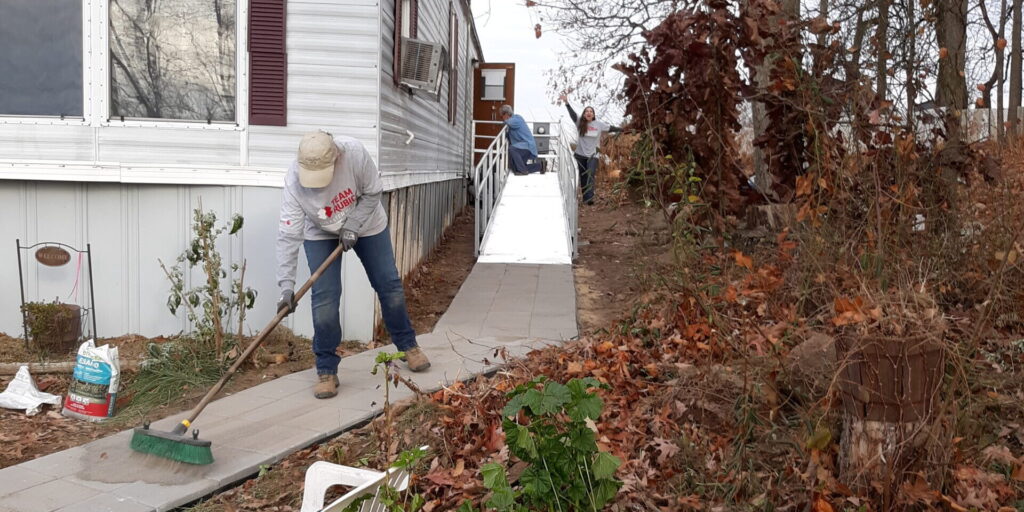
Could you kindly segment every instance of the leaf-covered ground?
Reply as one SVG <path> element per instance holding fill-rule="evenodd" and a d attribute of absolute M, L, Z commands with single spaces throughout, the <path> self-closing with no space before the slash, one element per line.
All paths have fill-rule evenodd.
<path fill-rule="evenodd" d="M 479 504 L 487 498 L 479 467 L 490 462 L 504 463 L 513 482 L 526 467 L 508 454 L 500 421 L 508 390 L 540 374 L 562 383 L 577 377 L 595 377 L 610 386 L 600 392 L 605 411 L 594 425 L 599 446 L 624 461 L 616 476 L 625 483 L 609 510 L 815 510 L 881 510 L 879 504 L 856 494 L 838 480 L 840 439 L 838 394 L 816 364 L 829 359 L 806 350 L 808 342 L 829 339 L 822 331 L 843 313 L 859 314 L 856 304 L 807 319 L 787 297 L 787 275 L 800 249 L 786 234 L 759 239 L 736 238 L 728 244 L 682 251 L 670 244 L 656 213 L 613 193 L 606 197 L 581 213 L 582 240 L 577 275 L 584 332 L 580 340 L 534 352 L 491 377 L 482 377 L 397 406 L 390 430 L 396 440 L 387 452 L 428 444 L 433 452 L 416 476 L 416 490 L 427 498 L 426 511 L 454 510 L 467 499 Z M 958 434 L 948 448 L 947 483 L 936 489 L 920 478 L 901 487 L 898 505 L 923 509 L 1018 511 L 1024 504 L 1024 390 L 1022 383 L 1024 344 L 1011 328 L 990 332 L 978 357 L 964 362 L 963 375 L 972 389 L 949 420 Z M 291 511 L 299 509 L 304 471 L 315 460 L 380 469 L 388 464 L 378 438 L 389 427 L 382 417 L 363 428 L 295 454 L 240 485 L 195 506 L 193 512 L 258 510 Z M 969 311 L 955 319 L 959 329 L 969 329 L 973 317 Z M 1008 169 L 1021 168 L 1019 160 L 1006 163 Z"/>

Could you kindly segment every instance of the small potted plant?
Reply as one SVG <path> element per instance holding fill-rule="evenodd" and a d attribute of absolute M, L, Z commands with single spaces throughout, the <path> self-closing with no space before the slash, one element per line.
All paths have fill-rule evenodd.
<path fill-rule="evenodd" d="M 74 348 L 81 335 L 81 306 L 62 303 L 56 298 L 53 302 L 32 302 L 24 304 L 22 308 L 25 316 L 29 346 L 42 354 L 57 353 L 67 353 Z"/>

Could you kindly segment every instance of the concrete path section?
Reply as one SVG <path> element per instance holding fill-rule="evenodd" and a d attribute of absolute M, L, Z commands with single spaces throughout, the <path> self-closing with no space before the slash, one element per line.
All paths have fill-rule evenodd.
<path fill-rule="evenodd" d="M 510 175 L 502 192 L 501 197 L 482 244 L 478 263 L 558 264 L 571 265 L 572 253 L 566 234 L 567 227 L 558 176 L 554 171 L 544 174 L 532 174 L 524 176 Z"/>
<path fill-rule="evenodd" d="M 570 265 L 516 264 L 477 263 L 447 311 L 438 322 L 433 332 L 472 339 L 490 336 L 506 336 L 562 340 L 576 338 L 577 334 L 575 291 L 572 270 Z"/>
<path fill-rule="evenodd" d="M 311 395 L 316 375 L 312 369 L 282 377 L 214 401 L 194 424 L 203 439 L 212 440 L 215 462 L 207 466 L 190 466 L 136 453 L 129 449 L 130 429 L 91 443 L 0 470 L 0 512 L 145 512 L 170 510 L 204 497 L 257 473 L 261 465 L 274 463 L 294 452 L 363 423 L 381 412 L 383 398 L 382 377 L 369 374 L 377 353 L 394 347 L 385 347 L 343 358 L 339 369 L 340 395 L 330 400 L 317 400 Z M 426 391 L 496 369 L 502 358 L 520 356 L 538 347 L 577 337 L 575 295 L 570 265 L 521 265 L 478 263 L 433 332 L 418 337 L 419 344 L 432 360 L 432 368 L 421 374 L 402 373 Z M 151 428 L 169 430 L 182 418 L 179 414 L 154 423 Z M 392 401 L 411 397 L 413 393 L 403 386 L 391 390 Z"/>

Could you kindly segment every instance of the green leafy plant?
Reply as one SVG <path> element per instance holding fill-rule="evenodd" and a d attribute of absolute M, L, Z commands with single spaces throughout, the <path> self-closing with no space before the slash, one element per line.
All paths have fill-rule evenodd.
<path fill-rule="evenodd" d="M 51 353 L 59 353 L 69 351 L 78 339 L 80 334 L 81 311 L 78 306 L 61 303 L 56 297 L 53 302 L 31 302 L 23 305 L 22 310 L 26 318 L 30 345 L 42 358 Z"/>
<path fill-rule="evenodd" d="M 394 435 L 393 419 L 390 404 L 390 385 L 397 385 L 400 377 L 398 373 L 395 361 L 401 360 L 405 355 L 404 351 L 391 353 L 381 352 L 376 355 L 374 365 L 371 370 L 372 375 L 382 374 L 384 379 L 384 397 L 383 410 L 384 420 L 383 425 L 378 432 L 378 437 L 381 443 L 381 452 L 389 458 L 392 450 L 391 446 Z"/>
<path fill-rule="evenodd" d="M 386 512 L 416 512 L 422 509 L 427 502 L 422 494 L 410 492 L 412 486 L 411 477 L 417 465 L 424 460 L 429 453 L 427 447 L 417 447 L 397 454 L 390 465 L 391 470 L 410 474 L 410 484 L 405 490 L 401 491 L 387 484 L 380 485 L 375 495 L 369 494 L 363 496 L 346 506 L 343 512 L 358 512 L 366 501 L 376 498 Z M 392 411 L 390 400 L 390 386 L 396 386 L 401 382 L 418 392 L 418 388 L 399 374 L 396 362 L 405 358 L 405 353 L 400 351 L 391 353 L 381 352 L 376 355 L 371 371 L 372 375 L 382 375 L 384 380 L 383 422 L 376 432 L 381 444 L 381 453 L 390 460 L 394 435 Z M 359 466 L 369 466 L 369 458 L 359 458 Z"/>
<path fill-rule="evenodd" d="M 573 379 L 564 385 L 540 376 L 509 391 L 509 401 L 502 411 L 506 443 L 512 455 L 529 464 L 518 479 L 519 489 L 512 488 L 503 465 L 493 463 L 481 467 L 485 487 L 493 492 L 485 505 L 501 511 L 548 510 L 570 511 L 601 510 L 615 495 L 623 483 L 613 476 L 621 461 L 612 454 L 599 451 L 592 426 L 603 410 L 603 401 L 591 389 L 608 387 L 593 378 Z"/>
<path fill-rule="evenodd" d="M 376 496 L 380 504 L 384 505 L 387 512 L 416 512 L 422 509 L 426 502 L 422 494 L 410 492 L 411 485 L 401 492 L 390 485 L 384 484 L 379 487 Z M 400 453 L 390 467 L 394 470 L 412 474 L 418 464 L 424 460 L 429 453 L 426 447 L 419 447 L 410 450 L 406 450 Z M 346 506 L 343 512 L 358 512 L 365 501 L 373 499 L 374 495 L 368 494 L 363 496 Z"/>
<path fill-rule="evenodd" d="M 194 332 L 167 343 L 149 346 L 146 362 L 128 388 L 133 401 L 126 410 L 144 414 L 153 408 L 181 398 L 183 391 L 199 390 L 217 381 L 237 354 L 237 346 L 243 335 L 245 311 L 253 307 L 256 297 L 256 291 L 244 285 L 245 262 L 230 264 L 227 271 L 216 245 L 223 236 L 235 236 L 243 227 L 243 218 L 236 214 L 230 221 L 218 227 L 216 213 L 204 212 L 200 203 L 193 213 L 193 237 L 188 248 L 177 257 L 175 265 L 169 268 L 162 261 L 157 260 L 171 284 L 167 305 L 173 315 L 184 305 L 189 320 L 195 328 Z M 201 286 L 191 286 L 188 271 L 197 268 L 205 277 Z M 226 335 L 224 325 L 229 318 L 237 318 L 238 328 L 236 335 Z"/>
<path fill-rule="evenodd" d="M 234 343 L 241 339 L 246 311 L 254 306 L 256 291 L 244 285 L 245 261 L 230 264 L 230 273 L 224 269 L 222 256 L 217 249 L 217 242 L 223 235 L 234 236 L 243 228 L 243 218 L 239 215 L 234 215 L 229 223 L 218 226 L 215 212 L 204 212 L 201 204 L 193 212 L 193 237 L 188 248 L 179 255 L 173 267 L 168 268 L 163 261 L 157 260 L 171 283 L 171 289 L 167 302 L 168 309 L 175 315 L 181 306 L 186 307 L 188 320 L 194 325 L 197 333 L 195 339 L 212 345 L 220 357 L 229 356 L 230 348 L 225 345 L 225 320 L 233 316 L 238 320 L 238 329 Z M 190 286 L 185 269 L 193 269 L 198 267 L 206 278 L 201 286 Z"/>
<path fill-rule="evenodd" d="M 400 376 L 395 362 L 405 358 L 405 353 L 400 351 L 391 353 L 381 352 L 376 355 L 371 371 L 373 375 L 383 374 L 384 382 L 383 425 L 376 431 L 381 443 L 381 453 L 390 458 L 392 440 L 394 436 L 394 430 L 389 390 L 391 385 L 397 386 L 401 381 L 416 390 L 414 385 Z M 376 494 L 377 499 L 387 512 L 416 512 L 422 509 L 427 500 L 421 494 L 411 492 L 411 480 L 409 485 L 403 492 L 387 484 L 380 486 Z M 398 453 L 390 465 L 391 470 L 408 473 L 410 477 L 418 464 L 423 461 L 428 454 L 428 447 L 418 447 Z M 365 501 L 373 499 L 374 495 L 367 494 L 347 505 L 343 512 L 358 512 Z M 370 463 L 367 457 L 359 460 L 360 465 L 366 466 Z"/>

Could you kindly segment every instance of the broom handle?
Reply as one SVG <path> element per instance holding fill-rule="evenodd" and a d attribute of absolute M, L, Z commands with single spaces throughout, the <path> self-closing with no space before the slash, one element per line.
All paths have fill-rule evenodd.
<path fill-rule="evenodd" d="M 238 369 L 273 330 L 289 313 L 285 308 L 277 313 L 248 346 L 219 380 L 206 394 L 199 403 L 191 411 L 188 418 L 176 426 L 175 430 L 183 434 L 213 398 L 219 392 Z M 343 246 L 339 244 L 335 249 L 294 295 L 294 303 L 296 303 L 306 294 L 313 284 L 323 273 L 340 255 L 343 251 Z"/>

